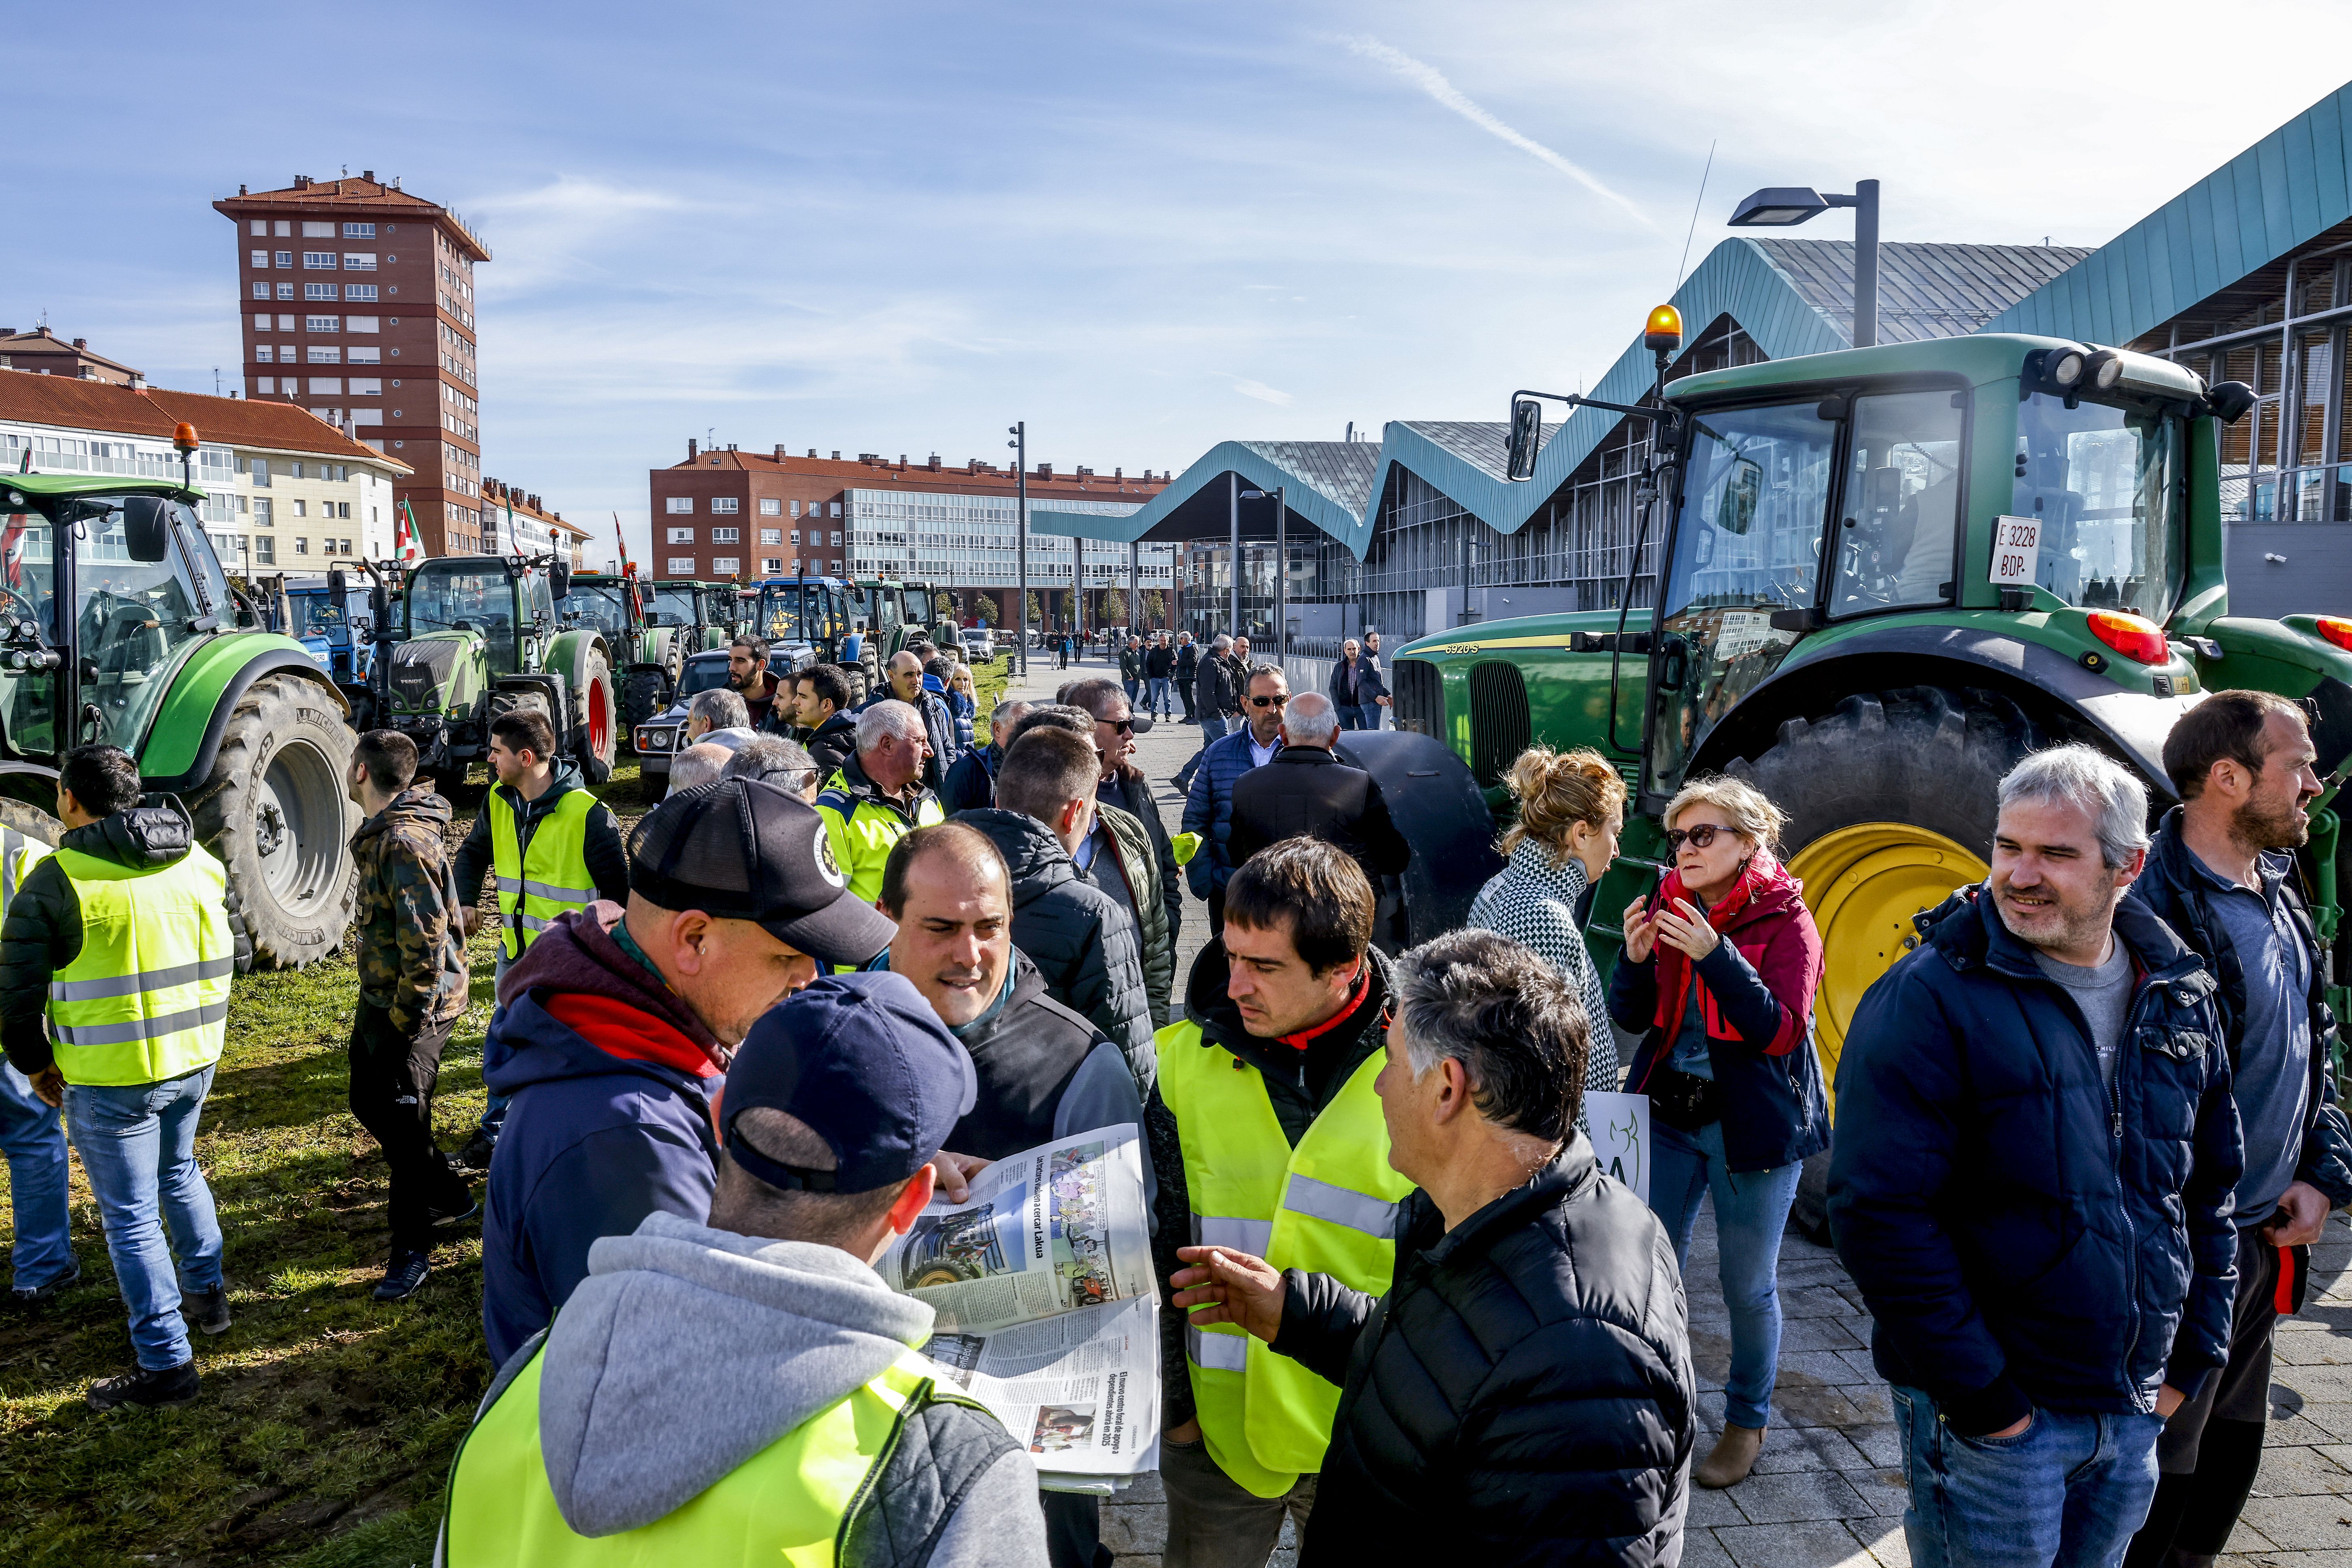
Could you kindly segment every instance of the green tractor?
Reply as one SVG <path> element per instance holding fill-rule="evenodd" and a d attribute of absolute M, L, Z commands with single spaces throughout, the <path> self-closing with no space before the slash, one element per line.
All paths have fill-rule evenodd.
<path fill-rule="evenodd" d="M 177 794 L 193 815 L 199 838 L 223 863 L 260 964 L 298 968 L 339 951 L 352 918 L 356 887 L 348 840 L 360 819 L 345 786 L 355 743 L 348 704 L 325 668 L 297 639 L 264 630 L 261 616 L 234 595 L 195 511 L 205 493 L 191 482 L 22 473 L 0 477 L 6 507 L 0 560 L 0 821 L 53 844 L 62 829 L 51 814 L 60 753 L 80 743 L 108 742 L 136 756 L 148 790 Z M 184 424 L 177 445 L 193 453 L 197 438 Z"/>
<path fill-rule="evenodd" d="M 647 628 L 678 628 L 682 656 L 702 651 L 724 650 L 735 635 L 742 616 L 740 591 L 731 584 L 706 583 L 688 580 L 661 580 L 651 583 L 651 602 L 643 614 Z"/>
<path fill-rule="evenodd" d="M 569 593 L 558 593 L 556 608 L 562 626 L 591 629 L 600 636 L 613 657 L 613 668 L 620 685 L 620 709 L 624 733 L 633 735 L 635 726 L 669 705 L 673 699 L 694 631 L 692 624 L 655 618 L 646 612 L 647 585 L 625 576 L 602 574 L 573 574 L 569 579 Z"/>
<path fill-rule="evenodd" d="M 2324 775 L 2352 755 L 2352 619 L 2235 617 L 2229 613 L 2220 492 L 2221 428 L 2245 413 L 2253 394 L 2146 355 L 2043 338 L 1988 334 L 1831 353 L 1698 374 L 1664 384 L 1654 405 L 1616 411 L 1653 422 L 1656 435 L 1633 558 L 1654 538 L 1661 585 L 1654 608 L 1527 616 L 1432 634 L 1399 651 L 1393 681 L 1399 723 L 1444 739 L 1488 789 L 1529 742 L 1596 748 L 1625 773 L 1634 798 L 1621 860 L 1597 893 L 1588 930 L 1605 965 L 1619 937 L 1618 912 L 1664 868 L 1659 814 L 1684 780 L 1718 772 L 1752 781 L 1790 816 L 1784 846 L 1826 946 L 1815 1036 L 1832 1071 L 1860 996 L 1916 939 L 1912 917 L 1988 872 L 1998 779 L 2031 750 L 2084 740 L 2131 766 L 2160 805 L 2175 798 L 2159 757 L 2172 721 L 2208 689 L 2252 687 L 2306 700 Z M 2333 965 L 2344 847 L 2333 812 L 2316 811 L 2304 868 Z M 1530 476 L 1541 431 L 1534 395 L 1513 405 L 1510 476 Z M 1650 341 L 1663 374 L 1680 321 Z"/>
<path fill-rule="evenodd" d="M 379 648 L 375 663 L 392 727 L 412 737 L 420 752 L 420 773 L 434 775 L 446 795 L 463 786 L 472 763 L 487 757 L 492 723 L 510 710 L 537 710 L 554 726 L 560 753 L 577 763 L 586 782 L 600 784 L 610 777 L 617 738 L 612 646 L 600 627 L 558 613 L 567 587 L 579 591 L 561 556 L 483 556 L 429 559 L 408 574 L 401 607 L 402 641 Z M 390 616 L 383 617 L 385 645 L 392 643 Z"/>
<path fill-rule="evenodd" d="M 927 637 L 940 648 L 954 649 L 959 646 L 958 629 L 952 617 L 936 614 L 937 593 L 928 583 L 898 580 L 860 579 L 857 585 L 870 606 L 869 640 L 883 663 L 918 637 Z"/>

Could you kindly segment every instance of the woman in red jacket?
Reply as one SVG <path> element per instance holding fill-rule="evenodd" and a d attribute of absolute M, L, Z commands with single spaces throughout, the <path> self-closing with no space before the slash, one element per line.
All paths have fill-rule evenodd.
<path fill-rule="evenodd" d="M 1652 1110 L 1651 1200 L 1685 1265 L 1700 1198 L 1712 1193 L 1732 1342 L 1723 1433 L 1710 1456 L 1692 1470 L 1697 1484 L 1722 1489 L 1746 1479 L 1762 1445 L 1776 1374 L 1781 1321 L 1777 1291 L 1778 1252 L 1804 1158 L 1828 1145 L 1827 1103 L 1811 1040 L 1812 1000 L 1822 974 L 1822 943 L 1797 882 L 1779 862 L 1775 850 L 1784 815 L 1750 784 L 1716 777 L 1686 784 L 1664 814 L 1675 863 L 1655 895 L 1635 900 L 1622 913 L 1626 946 L 1611 981 L 1610 1012 L 1622 1028 L 1644 1032 L 1626 1087 L 1650 1097 Z"/>

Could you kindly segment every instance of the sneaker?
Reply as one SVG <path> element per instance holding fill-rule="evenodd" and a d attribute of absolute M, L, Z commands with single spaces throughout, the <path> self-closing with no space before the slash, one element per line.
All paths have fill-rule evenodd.
<path fill-rule="evenodd" d="M 388 1302 L 404 1300 L 416 1291 L 429 1274 L 429 1261 L 426 1253 L 416 1251 L 394 1252 L 389 1260 L 383 1278 L 372 1293 L 376 1300 Z"/>
<path fill-rule="evenodd" d="M 194 1360 L 158 1372 L 136 1367 L 130 1373 L 94 1384 L 87 1394 L 87 1402 L 93 1410 L 106 1411 L 126 1404 L 152 1408 L 185 1405 L 196 1398 L 200 1384 Z"/>
<path fill-rule="evenodd" d="M 184 1321 L 209 1335 L 218 1335 L 231 1328 L 231 1318 L 225 1283 L 207 1292 L 184 1292 L 181 1311 Z"/>
<path fill-rule="evenodd" d="M 489 1168 L 496 1143 L 495 1135 L 478 1127 L 465 1146 L 454 1158 L 458 1165 L 472 1170 L 486 1171 Z"/>
<path fill-rule="evenodd" d="M 78 1265 L 72 1273 L 41 1286 L 30 1288 L 12 1288 L 9 1298 L 10 1306 L 19 1309 L 31 1309 L 47 1303 L 80 1281 L 81 1274 Z"/>

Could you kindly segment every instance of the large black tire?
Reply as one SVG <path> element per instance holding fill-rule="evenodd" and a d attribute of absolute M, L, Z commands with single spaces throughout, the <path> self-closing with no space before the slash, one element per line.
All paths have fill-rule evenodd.
<path fill-rule="evenodd" d="M 225 864 L 234 899 L 251 938 L 257 967 L 300 968 L 339 951 L 352 919 L 357 873 L 348 843 L 360 820 L 346 786 L 356 742 L 338 703 L 316 682 L 283 673 L 260 678 L 240 699 L 225 730 L 211 776 L 188 800 L 199 839 Z"/>
<path fill-rule="evenodd" d="M 1922 687 L 1850 696 L 1817 721 L 1794 718 L 1782 723 L 1774 745 L 1751 763 L 1736 760 L 1726 771 L 1755 785 L 1788 815 L 1782 854 L 1803 881 L 1824 942 L 1824 973 L 1815 1007 L 1815 1042 L 1824 1077 L 1832 1080 L 1852 1013 L 1871 983 L 1916 943 L 1908 916 L 1981 873 L 1991 851 L 1999 781 L 2019 760 L 2053 739 L 2009 698 L 1987 690 Z M 1790 1220 L 1808 1237 L 1826 1245 L 1827 1152 L 1806 1161 Z"/>
<path fill-rule="evenodd" d="M 628 675 L 623 686 L 621 708 L 625 733 L 634 750 L 635 729 L 667 706 L 667 693 L 675 688 L 661 672 L 642 670 Z"/>
<path fill-rule="evenodd" d="M 568 748 L 578 764 L 584 781 L 591 785 L 601 785 L 610 779 L 617 747 L 616 706 L 613 680 L 605 656 L 593 649 L 586 655 L 583 685 L 573 697 L 577 721 L 571 732 Z"/>

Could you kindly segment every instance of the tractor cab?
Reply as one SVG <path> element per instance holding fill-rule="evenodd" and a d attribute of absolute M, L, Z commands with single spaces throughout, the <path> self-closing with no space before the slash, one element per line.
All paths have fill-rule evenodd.
<path fill-rule="evenodd" d="M 736 592 L 731 586 L 688 581 L 657 581 L 651 584 L 650 602 L 643 614 L 646 626 L 677 628 L 689 653 L 726 647 L 738 619 Z"/>
<path fill-rule="evenodd" d="M 615 648 L 632 646 L 637 628 L 646 622 L 635 584 L 624 576 L 574 574 L 559 606 L 564 626 L 584 626 L 601 633 Z"/>
<path fill-rule="evenodd" d="M 406 585 L 404 639 L 411 642 L 442 637 L 469 637 L 480 642 L 486 672 L 494 677 L 511 676 L 538 668 L 538 648 L 555 628 L 556 612 L 547 573 L 501 557 L 459 557 L 428 562 L 411 574 Z"/>
<path fill-rule="evenodd" d="M 878 658 L 875 651 L 878 634 L 870 631 L 880 610 L 856 584 L 830 577 L 774 578 L 761 582 L 752 616 L 753 630 L 771 644 L 807 643 L 818 661 L 835 663 L 858 673 L 869 685 L 877 679 Z"/>

